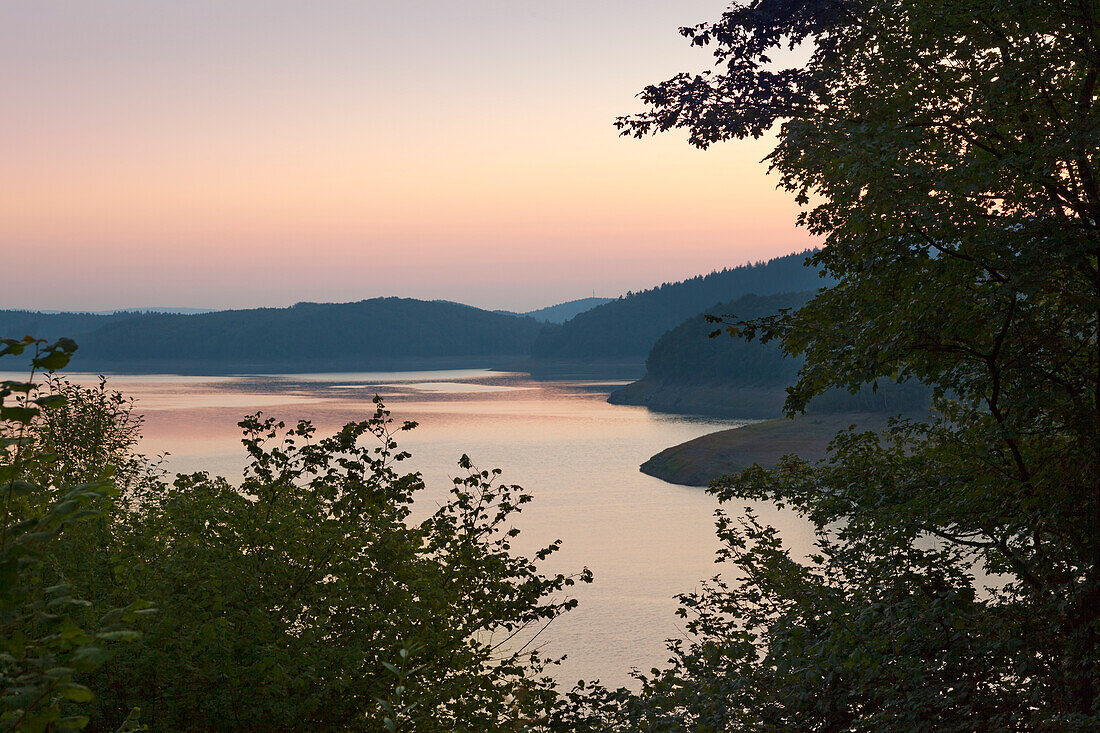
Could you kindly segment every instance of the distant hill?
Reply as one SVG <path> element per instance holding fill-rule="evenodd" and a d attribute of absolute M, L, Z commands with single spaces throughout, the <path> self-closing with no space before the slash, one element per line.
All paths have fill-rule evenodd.
<path fill-rule="evenodd" d="M 161 313 L 192 314 L 212 312 L 217 309 L 185 307 L 129 307 L 127 308 L 122 308 L 85 312 L 94 315 L 109 315 L 133 313 Z M 47 314 L 55 314 L 72 313 L 75 311 L 49 310 L 38 311 Z"/>
<path fill-rule="evenodd" d="M 571 319 L 579 314 L 601 305 L 613 301 L 609 298 L 589 297 L 557 304 L 521 314 L 542 322 L 560 324 Z"/>
<path fill-rule="evenodd" d="M 613 300 L 610 298 L 590 297 L 562 303 L 526 312 L 518 312 L 506 310 L 496 310 L 492 312 L 522 317 L 530 317 L 543 323 L 549 323 L 560 324 L 572 318 L 580 313 Z"/>
<path fill-rule="evenodd" d="M 398 298 L 379 298 L 352 303 L 334 304 L 300 303 L 292 307 L 223 311 L 198 314 L 117 314 L 109 316 L 74 314 L 32 314 L 10 311 L 0 312 L 0 335 L 29 333 L 47 338 L 70 335 L 80 346 L 71 368 L 78 370 L 215 372 L 386 369 L 463 366 L 485 366 L 526 356 L 542 325 L 533 319 L 498 314 L 459 304 Z"/>
<path fill-rule="evenodd" d="M 18 338 L 28 335 L 49 340 L 53 340 L 65 336 L 76 339 L 79 345 L 81 337 L 110 323 L 134 318 L 134 313 L 99 314 L 95 313 L 14 310 L 0 310 L 0 336 Z"/>
<path fill-rule="evenodd" d="M 708 337 L 717 327 L 706 321 L 704 314 L 730 315 L 737 319 L 753 319 L 777 313 L 782 309 L 798 309 L 814 296 L 814 290 L 764 296 L 748 295 L 731 302 L 716 304 L 664 334 L 654 346 L 646 360 L 646 373 L 643 378 L 611 394 L 608 400 L 615 404 L 645 405 L 656 411 L 730 417 L 757 418 L 775 417 L 781 414 L 787 387 L 795 383 L 803 359 L 784 356 L 778 342 L 763 343 L 730 337 L 724 333 L 715 338 Z M 865 389 L 855 395 L 835 389 L 818 397 L 809 406 L 813 413 L 909 411 L 927 407 L 929 394 L 926 388 L 916 383 L 897 385 L 889 382 L 877 390 Z"/>
<path fill-rule="evenodd" d="M 699 276 L 613 299 L 585 298 L 521 314 L 491 312 L 448 301 L 425 301 L 402 298 L 378 298 L 352 303 L 300 303 L 292 307 L 203 312 L 191 314 L 127 311 L 106 314 L 0 311 L 0 336 L 72 337 L 81 345 L 73 368 L 118 371 L 273 371 L 424 368 L 491 364 L 529 369 L 535 376 L 641 377 L 652 347 L 662 335 L 700 313 L 752 293 L 762 297 L 792 291 L 808 291 L 831 283 L 806 265 L 808 251 Z M 680 374 L 679 383 L 697 383 L 691 369 L 710 369 L 707 353 L 676 348 L 657 351 L 650 360 L 654 378 L 663 370 Z M 775 376 L 794 368 L 779 365 Z M 689 361 L 676 362 L 679 353 Z M 565 319 L 563 323 L 539 323 Z"/>
<path fill-rule="evenodd" d="M 809 289 L 827 285 L 816 269 L 804 266 L 810 252 L 803 252 L 695 277 L 681 282 L 669 283 L 638 293 L 632 293 L 579 314 L 562 325 L 549 327 L 539 336 L 532 350 L 532 370 L 537 373 L 557 362 L 595 362 L 602 361 L 641 364 L 662 334 L 716 303 L 727 302 L 750 293 L 763 295 Z"/>

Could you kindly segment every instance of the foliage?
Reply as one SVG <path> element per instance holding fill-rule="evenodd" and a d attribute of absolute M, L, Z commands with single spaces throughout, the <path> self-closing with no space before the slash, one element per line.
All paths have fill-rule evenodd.
<path fill-rule="evenodd" d="M 1098 354 L 1100 190 L 1096 185 L 1100 7 L 1091 2 L 934 0 L 759 0 L 731 6 L 719 22 L 682 30 L 694 44 L 713 47 L 719 68 L 709 74 L 677 76 L 642 93 L 651 110 L 619 122 L 628 134 L 685 127 L 696 145 L 760 134 L 780 122 L 778 147 L 769 159 L 787 187 L 808 207 L 801 221 L 828 242 L 812 259 L 838 282 L 794 315 L 729 325 L 747 337 L 781 338 L 786 351 L 806 358 L 786 405 L 794 412 L 829 388 L 855 389 L 877 379 L 921 380 L 935 389 L 938 416 L 925 422 L 900 422 L 889 436 L 838 435 L 829 461 L 814 467 L 792 459 L 771 471 L 753 469 L 717 482 L 712 489 L 726 502 L 753 498 L 788 504 L 815 523 L 819 547 L 811 558 L 790 557 L 772 528 L 722 515 L 718 530 L 734 577 L 682 598 L 693 639 L 673 645 L 671 665 L 644 677 L 640 695 L 602 689 L 573 691 L 574 707 L 561 715 L 575 729 L 706 730 L 1094 730 L 1100 726 L 1100 358 Z M 782 69 L 770 58 L 785 46 L 800 47 L 810 60 L 800 68 Z"/>
<path fill-rule="evenodd" d="M 279 728 L 330 730 L 519 730 L 538 719 L 553 698 L 551 682 L 541 677 L 546 661 L 523 648 L 525 640 L 577 602 L 556 597 L 574 583 L 592 580 L 587 570 L 576 576 L 539 574 L 533 562 L 512 552 L 515 514 L 531 499 L 517 487 L 500 484 L 497 472 L 478 471 L 464 456 L 449 501 L 421 523 L 410 522 L 411 502 L 424 483 L 418 474 L 398 474 L 395 466 L 409 455 L 397 450 L 390 417 L 379 402 L 374 416 L 320 439 L 308 421 L 289 427 L 257 414 L 241 422 L 251 462 L 239 487 L 204 473 L 177 476 L 172 485 L 132 494 L 136 500 L 117 504 L 102 532 L 78 535 L 56 561 L 85 584 L 89 596 L 111 600 L 140 591 L 157 600 L 159 613 L 145 621 L 143 641 L 125 648 L 87 683 L 98 693 L 91 712 L 94 729 L 113 729 L 134 706 L 142 708 L 152 730 L 268 730 Z M 108 391 L 58 382 L 55 387 L 91 408 L 70 413 L 71 424 L 116 425 L 95 431 L 131 452 L 137 426 L 126 406 Z M 129 486 L 146 486 L 157 477 L 155 465 L 133 463 Z M 81 559 L 90 545 L 103 546 L 109 559 L 103 572 Z M 102 440 L 93 440 L 71 466 L 105 454 Z M 541 561 L 557 551 L 557 542 L 536 554 Z M 44 438 L 53 435 L 47 423 L 36 424 Z"/>
<path fill-rule="evenodd" d="M 51 461 L 35 465 L 34 470 L 41 472 L 34 477 L 41 483 L 56 485 L 85 482 L 102 472 L 107 465 L 112 467 L 114 485 L 124 503 L 153 500 L 163 475 L 160 465 L 164 455 L 152 461 L 137 450 L 144 418 L 134 411 L 134 399 L 109 388 L 106 377 L 101 376 L 93 386 L 85 386 L 51 374 L 41 386 L 54 402 L 55 407 L 38 415 L 31 432 L 36 451 L 51 456 Z"/>
<path fill-rule="evenodd" d="M 28 401 L 37 384 L 4 383 L 6 394 L 27 394 L 19 403 L 2 405 L 14 428 L 6 432 L 9 521 L 5 525 L 1 674 L 5 730 L 41 730 L 88 726 L 93 730 L 268 730 L 279 728 L 334 730 L 520 730 L 537 728 L 556 696 L 544 673 L 547 660 L 528 648 L 541 629 L 577 603 L 560 595 L 577 582 L 591 582 L 591 573 L 542 575 L 531 560 L 513 553 L 515 516 L 532 497 L 515 486 L 500 484 L 499 471 L 478 471 L 464 455 L 448 502 L 419 524 L 410 522 L 411 503 L 423 480 L 395 469 L 409 454 L 398 451 L 391 420 L 379 401 L 374 416 L 321 439 L 308 421 L 289 427 L 257 414 L 241 422 L 251 462 L 239 487 L 203 473 L 179 476 L 167 486 L 160 465 L 136 452 L 142 422 L 129 400 L 100 382 L 86 387 L 50 375 L 35 402 Z M 76 346 L 66 340 L 42 350 L 35 365 L 59 368 Z M 118 648 L 107 666 L 104 642 L 136 638 L 134 623 L 144 632 L 139 642 Z M 80 596 L 100 607 L 129 604 L 98 619 Z M 158 599 L 157 615 L 128 600 L 140 596 Z M 4 341 L 14 353 L 39 341 Z M 541 562 L 558 550 L 556 542 L 535 554 Z"/>
<path fill-rule="evenodd" d="M 106 465 L 76 482 L 71 480 L 41 481 L 42 476 L 58 465 L 59 456 L 39 450 L 31 435 L 36 419 L 49 420 L 54 411 L 65 408 L 64 399 L 56 393 L 35 397 L 40 385 L 34 382 L 35 370 L 61 370 L 69 361 L 77 345 L 65 338 L 52 344 L 30 338 L 0 340 L 0 356 L 20 356 L 30 347 L 34 354 L 28 380 L 0 382 L 0 489 L 4 506 L 0 530 L 0 731 L 31 731 L 82 729 L 89 719 L 81 712 L 93 695 L 81 682 L 107 658 L 106 644 L 137 637 L 130 627 L 139 613 L 148 610 L 138 603 L 110 611 L 89 625 L 91 603 L 76 596 L 75 586 L 55 577 L 48 567 L 58 549 L 73 533 L 101 512 L 104 502 L 116 493 Z"/>

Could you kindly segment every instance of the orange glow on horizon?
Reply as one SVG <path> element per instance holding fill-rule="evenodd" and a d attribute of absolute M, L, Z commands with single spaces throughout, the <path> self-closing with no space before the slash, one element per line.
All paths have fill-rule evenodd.
<path fill-rule="evenodd" d="M 642 140 L 618 138 L 611 124 L 615 115 L 636 110 L 636 89 L 702 59 L 676 37 L 674 17 L 705 19 L 723 4 L 699 0 L 675 10 L 644 2 L 618 37 L 595 36 L 569 18 L 620 22 L 628 2 L 597 9 L 570 0 L 551 16 L 479 0 L 469 5 L 491 15 L 454 16 L 442 8 L 383 8 L 382 3 L 339 3 L 327 18 L 299 2 L 281 0 L 227 9 L 209 1 L 184 8 L 152 1 L 139 12 L 126 3 L 88 4 L 71 13 L 59 4 L 18 2 L 0 12 L 0 19 L 28 36 L 0 53 L 0 87 L 14 104 L 0 144 L 8 173 L 0 179 L 0 246 L 16 270 L 29 272 L 46 258 L 64 283 L 62 303 L 27 279 L 12 282 L 0 307 L 99 308 L 151 305 L 283 305 L 299 300 L 345 300 L 392 294 L 453 299 L 487 307 L 530 308 L 596 292 L 607 295 L 806 248 L 812 240 L 793 225 L 797 208 L 760 163 L 773 141 L 744 141 L 698 152 L 674 135 Z M 412 48 L 373 29 L 375 18 L 419 22 L 425 36 Z M 504 34 L 510 24 L 541 33 L 520 43 Z M 367 266 L 374 270 L 366 281 L 354 275 Z"/>

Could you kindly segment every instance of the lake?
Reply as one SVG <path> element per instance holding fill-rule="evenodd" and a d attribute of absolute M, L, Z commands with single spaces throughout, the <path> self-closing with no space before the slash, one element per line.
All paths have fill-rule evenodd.
<path fill-rule="evenodd" d="M 534 498 L 515 523 L 524 532 L 513 546 L 525 554 L 560 538 L 564 547 L 542 566 L 545 572 L 594 571 L 595 583 L 575 589 L 580 606 L 553 623 L 536 641 L 546 656 L 569 656 L 552 674 L 564 685 L 598 678 L 609 684 L 627 684 L 632 667 L 647 671 L 667 658 L 663 640 L 685 636 L 674 595 L 693 589 L 716 573 L 713 517 L 718 502 L 702 489 L 670 484 L 638 472 L 638 465 L 661 449 L 712 432 L 749 422 L 657 414 L 640 407 L 608 405 L 605 398 L 618 382 L 534 381 L 524 374 L 473 370 L 215 377 L 124 375 L 109 378 L 109 385 L 137 399 L 137 411 L 145 416 L 143 453 L 169 452 L 167 467 L 173 471 L 204 470 L 236 479 L 246 462 L 236 421 L 256 410 L 289 422 L 310 418 L 323 434 L 373 413 L 372 397 L 380 393 L 396 421 L 416 420 L 420 427 L 397 436 L 401 447 L 414 455 L 403 469 L 423 472 L 428 488 L 418 500 L 418 510 L 426 514 L 444 500 L 463 452 L 481 469 L 502 468 L 504 482 L 522 485 Z M 812 539 L 804 523 L 787 513 L 756 504 L 762 518 L 779 526 L 796 552 L 805 551 Z M 70 374 L 72 381 L 93 381 L 95 376 Z"/>

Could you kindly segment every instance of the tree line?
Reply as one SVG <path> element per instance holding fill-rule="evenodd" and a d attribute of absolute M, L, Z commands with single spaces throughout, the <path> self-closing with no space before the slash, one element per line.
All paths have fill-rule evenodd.
<path fill-rule="evenodd" d="M 456 303 L 399 298 L 378 298 L 352 303 L 300 303 L 288 308 L 264 308 L 191 314 L 145 313 L 88 314 L 0 311 L 0 332 L 52 340 L 63 336 L 80 340 L 79 369 L 268 370 L 397 368 L 401 365 L 420 365 L 417 360 L 480 360 L 480 364 L 522 359 L 595 361 L 626 357 L 641 361 L 662 334 L 711 305 L 750 293 L 767 294 L 822 284 L 819 271 L 806 267 L 806 252 L 710 273 L 604 302 L 571 317 L 562 324 L 541 321 L 521 314 L 488 311 Z M 542 310 L 565 313 L 571 303 Z"/>
<path fill-rule="evenodd" d="M 549 326 L 541 331 L 530 352 L 534 361 L 562 359 L 591 360 L 632 358 L 642 361 L 658 339 L 665 333 L 717 303 L 723 303 L 751 293 L 762 295 L 808 289 L 825 284 L 819 271 L 806 265 L 809 252 L 781 256 L 767 261 L 723 270 L 631 294 L 579 314 L 560 326 Z"/>
<path fill-rule="evenodd" d="M 666 333 L 655 343 L 646 360 L 645 383 L 655 383 L 650 389 L 670 389 L 689 392 L 693 387 L 716 388 L 742 392 L 781 390 L 795 381 L 805 361 L 802 356 L 787 353 L 779 341 L 719 338 L 723 334 L 714 324 L 724 322 L 741 323 L 794 311 L 806 304 L 817 291 L 803 291 L 765 296 L 747 295 L 728 303 L 717 304 Z M 843 389 L 831 389 L 816 395 L 806 407 L 813 412 L 868 412 L 903 413 L 923 411 L 928 408 L 930 393 L 928 387 L 916 380 L 901 384 L 889 378 L 876 380 L 853 393 Z M 735 418 L 745 416 L 735 404 L 721 409 Z M 771 405 L 766 414 L 780 414 L 779 405 Z"/>
<path fill-rule="evenodd" d="M 0 314 L 0 323 L 9 334 L 33 333 L 49 339 L 65 336 L 81 339 L 78 368 L 122 370 L 243 370 L 291 371 L 314 368 L 341 369 L 393 368 L 435 360 L 472 360 L 483 366 L 486 359 L 517 359 L 528 353 L 542 325 L 533 319 L 491 312 L 455 303 L 399 298 L 378 298 L 351 303 L 300 303 L 288 308 L 264 308 L 191 314 L 116 314 L 108 317 L 85 314 L 42 314 L 10 311 Z"/>

